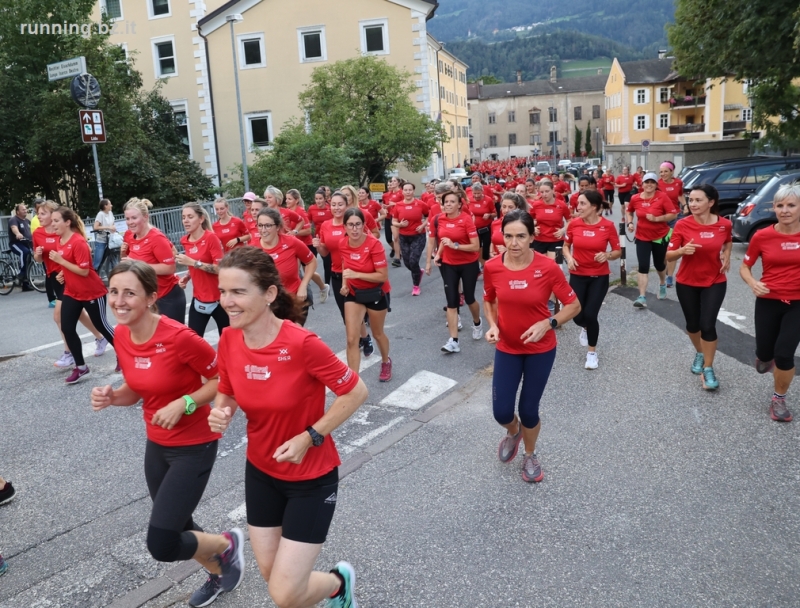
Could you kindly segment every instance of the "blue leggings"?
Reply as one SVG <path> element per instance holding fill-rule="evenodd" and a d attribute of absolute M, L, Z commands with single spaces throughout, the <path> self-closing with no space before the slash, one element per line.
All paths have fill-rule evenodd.
<path fill-rule="evenodd" d="M 522 380 L 522 387 L 519 403 L 519 417 L 524 428 L 533 429 L 539 424 L 539 405 L 555 360 L 556 347 L 549 351 L 537 354 L 518 355 L 510 354 L 497 350 L 495 354 L 492 397 L 494 419 L 503 426 L 514 422 L 515 402 L 518 387 Z"/>

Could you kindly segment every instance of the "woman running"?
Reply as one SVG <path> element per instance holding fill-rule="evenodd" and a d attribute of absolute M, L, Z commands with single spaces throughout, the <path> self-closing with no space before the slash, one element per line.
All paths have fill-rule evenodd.
<path fill-rule="evenodd" d="M 739 273 L 756 297 L 755 311 L 756 357 L 755 367 L 758 373 L 773 372 L 774 389 L 769 412 L 773 420 L 786 423 L 792 420 L 792 414 L 786 403 L 786 396 L 795 374 L 794 355 L 800 343 L 800 184 L 785 184 L 778 190 L 772 203 L 778 221 L 776 225 L 757 231 L 750 242 Z M 752 267 L 760 256 L 762 264 L 762 273 L 759 281 L 752 276 Z"/>
<path fill-rule="evenodd" d="M 382 364 L 379 379 L 382 383 L 389 381 L 392 376 L 392 362 L 389 356 L 389 340 L 384 331 L 385 318 L 389 308 L 390 286 L 388 278 L 388 264 L 383 246 L 377 238 L 365 232 L 364 212 L 356 208 L 347 208 L 343 219 L 347 236 L 340 244 L 339 248 L 343 267 L 343 283 L 342 292 L 345 297 L 345 322 L 347 337 L 347 365 L 354 370 L 359 370 L 360 362 L 360 349 L 363 345 L 360 335 L 366 313 L 369 319 L 369 324 L 381 355 Z"/>
<path fill-rule="evenodd" d="M 160 314 L 184 324 L 186 313 L 186 300 L 184 291 L 179 285 L 179 279 L 175 274 L 176 266 L 172 244 L 164 234 L 149 223 L 149 209 L 152 205 L 149 200 L 134 198 L 126 203 L 124 212 L 128 229 L 125 233 L 120 253 L 121 257 L 142 261 L 152 266 L 158 277 L 158 305 Z"/>
<path fill-rule="evenodd" d="M 325 192 L 325 188 L 321 188 L 316 191 L 313 205 L 309 206 L 308 210 L 308 214 L 313 226 L 313 232 L 314 236 L 319 236 L 322 224 L 332 218 L 330 207 L 326 200 Z M 320 302 L 325 303 L 329 297 L 331 280 L 331 258 L 329 254 L 325 255 L 319 254 L 323 261 L 324 279 L 324 286 L 321 290 L 320 295 Z M 312 244 L 309 248 L 316 256 L 318 252 L 312 236 Z"/>
<path fill-rule="evenodd" d="M 299 214 L 285 206 L 283 191 L 271 185 L 265 189 L 264 196 L 267 207 L 278 210 L 283 218 L 284 229 L 286 233 L 299 238 L 305 230 L 303 218 Z M 308 234 L 310 235 L 310 228 Z"/>
<path fill-rule="evenodd" d="M 380 203 L 377 201 L 371 198 L 371 191 L 365 186 L 361 186 L 357 192 L 358 206 L 364 214 L 369 213 L 376 222 L 377 223 L 381 222 L 385 217 L 385 212 Z M 377 237 L 378 239 L 380 235 L 372 235 Z"/>
<path fill-rule="evenodd" d="M 602 176 L 602 188 L 605 199 L 608 204 L 608 208 L 605 213 L 606 215 L 610 215 L 610 210 L 613 209 L 616 180 L 612 170 L 609 168 Z"/>
<path fill-rule="evenodd" d="M 535 238 L 533 242 L 533 248 L 538 253 L 543 254 L 552 259 L 556 259 L 556 249 L 563 246 L 565 233 L 572 215 L 568 205 L 562 200 L 557 199 L 552 182 L 546 178 L 539 182 L 539 198 L 532 204 L 530 213 L 535 221 Z M 557 299 L 551 299 L 550 309 L 551 313 L 556 312 L 558 304 Z"/>
<path fill-rule="evenodd" d="M 191 606 L 207 606 L 223 591 L 230 592 L 238 586 L 244 574 L 243 534 L 237 527 L 221 535 L 206 534 L 193 520 L 193 514 L 202 497 L 215 461 L 220 433 L 208 426 L 209 404 L 215 396 L 218 382 L 217 355 L 213 348 L 194 331 L 175 321 L 157 313 L 157 277 L 152 267 L 139 261 L 123 260 L 110 274 L 110 306 L 118 322 L 116 348 L 125 382 L 116 389 L 109 385 L 92 388 L 91 403 L 94 412 L 112 406 L 133 406 L 141 400 L 147 437 L 144 459 L 144 474 L 153 505 L 147 533 L 147 549 L 155 560 L 169 562 L 194 559 L 210 571 L 207 582 L 193 594 L 189 602 Z"/>
<path fill-rule="evenodd" d="M 257 232 L 254 227 L 255 219 L 250 210 L 251 204 L 257 198 L 254 192 L 246 192 L 242 198 L 244 205 L 244 209 L 242 219 L 247 229 L 248 233 L 253 241 L 258 240 Z M 256 236 L 253 238 L 253 232 L 256 231 Z"/>
<path fill-rule="evenodd" d="M 596 349 L 599 333 L 598 316 L 605 297 L 608 291 L 610 270 L 608 262 L 621 257 L 620 241 L 614 223 L 602 216 L 609 203 L 596 191 L 585 191 L 579 196 L 577 210 L 578 216 L 571 221 L 567 229 L 563 251 L 570 273 L 569 283 L 576 295 L 581 307 L 580 313 L 572 319 L 581 329 L 579 340 L 581 346 L 588 347 L 585 369 L 593 370 L 598 368 L 598 359 Z"/>
<path fill-rule="evenodd" d="M 356 373 L 339 360 L 317 336 L 295 324 L 301 315 L 297 302 L 284 291 L 273 259 L 254 248 L 244 248 L 228 254 L 219 266 L 222 301 L 231 318 L 231 327 L 223 334 L 218 348 L 220 380 L 214 408 L 208 419 L 212 431 L 224 432 L 239 406 L 246 414 L 248 438 L 245 475 L 245 496 L 251 547 L 271 596 L 278 606 L 306 607 L 325 600 L 330 608 L 356 608 L 354 569 L 346 562 L 340 562 L 328 573 L 312 570 L 324 544 L 336 504 L 340 459 L 330 433 L 347 420 L 366 400 L 367 389 Z M 337 396 L 329 408 L 325 410 L 325 386 Z M 337 206 L 335 194 L 331 205 Z"/>
<path fill-rule="evenodd" d="M 399 240 L 399 234 L 393 224 L 393 218 L 395 205 L 404 199 L 402 188 L 403 182 L 396 176 L 389 179 L 387 192 L 383 194 L 382 200 L 385 213 L 384 225 L 386 241 L 390 248 L 390 257 L 393 258 L 392 267 L 400 267 L 401 263 L 400 258 L 401 254 Z"/>
<path fill-rule="evenodd" d="M 184 205 L 182 211 L 182 221 L 186 234 L 180 240 L 184 253 L 180 254 L 175 251 L 175 262 L 186 266 L 189 272 L 179 280 L 179 285 L 185 289 L 188 283 L 192 280 L 193 296 L 189 307 L 188 327 L 196 332 L 200 337 L 204 336 L 209 320 L 213 317 L 220 336 L 224 328 L 229 325 L 229 320 L 224 310 L 219 306 L 218 265 L 223 256 L 223 245 L 212 229 L 210 219 L 206 211 L 196 201 Z"/>
<path fill-rule="evenodd" d="M 95 270 L 98 270 L 104 258 L 108 246 L 110 235 L 116 232 L 115 220 L 112 208 L 112 202 L 108 199 L 102 199 L 100 202 L 99 211 L 96 217 L 93 225 L 94 237 L 94 253 L 93 266 Z"/>
<path fill-rule="evenodd" d="M 624 166 L 621 174 L 616 177 L 616 182 L 617 192 L 622 210 L 623 213 L 632 195 L 632 190 L 636 182 L 633 176 L 630 172 L 630 166 Z"/>
<path fill-rule="evenodd" d="M 250 231 L 250 243 L 255 244 L 259 241 L 260 235 L 257 226 L 256 219 L 261 210 L 266 207 L 266 201 L 261 198 L 255 198 L 250 204 L 248 212 L 253 221 L 247 226 Z"/>
<path fill-rule="evenodd" d="M 502 231 L 502 220 L 509 212 L 515 209 L 526 211 L 529 209 L 523 196 L 511 192 L 507 192 L 503 194 L 500 206 L 500 217 L 494 220 L 491 225 L 491 249 L 490 253 L 492 257 L 505 252 L 505 242 Z"/>
<path fill-rule="evenodd" d="M 347 201 L 347 208 L 360 208 L 359 206 L 358 193 L 355 187 L 350 185 L 345 185 L 340 188 L 340 191 L 344 194 Z M 365 232 L 379 238 L 380 236 L 380 230 L 377 223 L 371 214 L 367 213 L 365 215 Z"/>
<path fill-rule="evenodd" d="M 86 311 L 93 324 L 100 332 L 109 344 L 114 345 L 114 329 L 107 320 L 106 301 L 107 289 L 93 267 L 91 254 L 82 222 L 75 212 L 65 207 L 59 207 L 51 212 L 51 224 L 54 232 L 59 238 L 55 248 L 49 252 L 48 257 L 52 262 L 61 266 L 64 280 L 61 310 L 61 327 L 66 343 L 75 363 L 74 371 L 64 380 L 68 384 L 74 384 L 90 373 L 84 359 L 81 340 L 76 329 L 82 311 Z"/>
<path fill-rule="evenodd" d="M 566 280 L 560 267 L 552 260 L 530 248 L 534 235 L 533 217 L 525 211 L 513 210 L 503 218 L 503 230 L 506 252 L 487 262 L 484 275 L 484 308 L 489 326 L 486 336 L 488 342 L 496 345 L 493 380 L 493 410 L 495 420 L 507 430 L 507 435 L 501 440 L 497 457 L 505 464 L 516 457 L 520 441 L 524 441 L 525 456 L 522 468 L 522 479 L 527 482 L 541 482 L 544 476 L 535 448 L 540 429 L 539 407 L 556 355 L 556 336 L 553 330 L 576 316 L 580 310 L 580 304 Z M 553 291 L 564 305 L 557 315 L 551 317 L 547 304 Z M 515 413 L 515 400 L 521 381 L 522 385 L 518 406 L 519 418 Z"/>
<path fill-rule="evenodd" d="M 414 183 L 406 182 L 402 189 L 404 199 L 395 205 L 392 222 L 393 227 L 397 228 L 402 260 L 411 273 L 412 281 L 412 296 L 419 296 L 421 292 L 420 286 L 422 275 L 420 262 L 427 243 L 426 234 L 427 217 L 429 212 L 428 208 L 421 200 L 414 198 L 415 190 Z"/>
<path fill-rule="evenodd" d="M 297 238 L 310 249 L 316 259 L 316 254 L 313 249 L 312 223 L 305 209 L 305 205 L 300 192 L 296 189 L 291 189 L 286 192 L 284 204 L 287 208 L 296 213 L 303 219 L 303 225 L 302 229 L 298 231 Z M 319 274 L 315 271 L 310 279 L 317 285 L 320 290 L 320 296 L 324 293 L 327 299 L 327 287 Z"/>
<path fill-rule="evenodd" d="M 683 258 L 677 275 L 675 288 L 686 322 L 686 330 L 695 349 L 695 356 L 690 370 L 697 375 L 702 374 L 704 390 L 716 390 L 719 386 L 713 367 L 717 344 L 716 320 L 726 293 L 727 281 L 726 274 L 729 270 L 732 247 L 732 223 L 719 215 L 719 194 L 713 186 L 703 184 L 691 189 L 688 208 L 692 214 L 678 221 L 671 236 L 666 256 L 667 262 Z"/>
<path fill-rule="evenodd" d="M 303 310 L 303 315 L 300 321 L 301 326 L 305 324 L 308 314 L 308 309 L 314 304 L 307 287 L 315 273 L 317 264 L 316 257 L 307 246 L 297 238 L 284 232 L 283 219 L 277 209 L 268 208 L 261 211 L 257 219 L 257 224 L 261 237 L 257 245 L 266 253 L 272 257 L 278 270 L 284 289 L 301 303 Z M 303 266 L 303 278 L 301 279 L 298 272 L 298 265 Z"/>
<path fill-rule="evenodd" d="M 669 197 L 678 213 L 677 219 L 683 218 L 690 213 L 687 206 L 683 188 L 683 184 L 681 180 L 674 176 L 675 165 L 670 161 L 666 161 L 661 164 L 659 169 L 660 177 L 658 181 L 658 189 Z M 668 288 L 672 288 L 675 268 L 677 262 L 677 258 L 667 262 L 667 271 L 666 284 Z M 674 228 L 675 224 L 675 220 L 669 222 L 669 228 Z"/>
<path fill-rule="evenodd" d="M 61 356 L 54 364 L 56 368 L 67 368 L 75 366 L 75 362 L 61 328 L 62 319 L 61 314 L 64 289 L 64 278 L 63 274 L 59 277 L 62 268 L 50 259 L 50 252 L 58 249 L 60 245 L 60 237 L 56 234 L 52 221 L 52 213 L 58 209 L 59 205 L 52 201 L 48 200 L 41 202 L 38 206 L 37 216 L 39 220 L 39 227 L 32 232 L 33 256 L 37 263 L 44 263 L 46 276 L 45 285 L 48 301 L 55 302 L 53 314 L 53 319 L 58 328 L 64 344 L 64 351 Z M 108 343 L 104 336 L 97 330 L 85 310 L 81 310 L 79 321 L 95 336 L 95 357 L 101 356 L 105 353 Z"/>
<path fill-rule="evenodd" d="M 468 211 L 472 214 L 478 235 L 480 248 L 480 257 L 481 271 L 486 261 L 490 258 L 491 236 L 491 225 L 496 216 L 496 211 L 494 203 L 491 197 L 485 195 L 483 185 L 479 183 L 475 183 L 472 187 L 472 193 L 468 200 Z"/>
<path fill-rule="evenodd" d="M 443 212 L 434 219 L 433 236 L 438 245 L 433 261 L 440 267 L 447 304 L 447 320 L 449 339 L 441 349 L 445 353 L 460 353 L 458 334 L 458 310 L 460 302 L 459 283 L 462 287 L 464 300 L 472 315 L 473 321 L 472 338 L 479 341 L 483 335 L 483 329 L 479 304 L 475 298 L 475 290 L 480 270 L 478 261 L 480 245 L 475 225 L 470 214 L 461 210 L 466 196 L 462 193 L 449 192 L 444 195 L 442 201 Z"/>
<path fill-rule="evenodd" d="M 677 217 L 677 211 L 668 197 L 657 189 L 657 176 L 652 172 L 644 174 L 642 192 L 633 196 L 626 209 L 627 231 L 635 233 L 636 252 L 638 261 L 638 270 L 637 281 L 640 296 L 633 302 L 634 307 L 642 309 L 647 307 L 646 292 L 651 258 L 660 280 L 658 299 L 666 299 L 666 253 L 669 241 L 668 235 L 670 231 L 668 223 Z M 638 223 L 634 224 L 634 215 Z"/>
<path fill-rule="evenodd" d="M 237 217 L 231 215 L 227 199 L 221 198 L 214 201 L 214 208 L 218 221 L 212 225 L 212 229 L 222 243 L 225 252 L 244 245 L 250 241 L 250 235 L 244 222 Z"/>

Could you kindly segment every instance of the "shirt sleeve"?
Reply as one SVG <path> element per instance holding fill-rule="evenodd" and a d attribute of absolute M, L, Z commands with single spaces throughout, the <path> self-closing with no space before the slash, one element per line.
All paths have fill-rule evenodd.
<path fill-rule="evenodd" d="M 553 282 L 552 289 L 553 292 L 563 304 L 571 304 L 577 297 L 574 291 L 567 281 L 559 265 L 554 264 L 551 268 L 551 273 Z"/>
<path fill-rule="evenodd" d="M 294 238 L 292 242 L 293 246 L 296 256 L 304 266 L 310 263 L 315 257 L 309 249 L 308 246 L 298 239 Z"/>
<path fill-rule="evenodd" d="M 219 371 L 217 354 L 212 346 L 192 330 L 187 327 L 179 330 L 177 337 L 177 345 L 179 354 L 181 361 L 195 372 L 206 378 L 212 378 L 218 375 Z"/>
<path fill-rule="evenodd" d="M 164 235 L 159 235 L 159 237 L 154 240 L 152 250 L 154 257 L 159 260 L 159 263 L 168 264 L 175 264 L 174 254 L 173 253 L 171 244 Z"/>
<path fill-rule="evenodd" d="M 227 353 L 227 344 L 229 336 L 227 332 L 223 332 L 218 345 L 218 352 L 217 369 L 219 376 L 218 392 L 233 397 L 235 397 L 233 388 L 228 374 L 227 365 L 228 358 Z"/>
<path fill-rule="evenodd" d="M 666 214 L 674 213 L 678 213 L 678 210 L 675 205 L 672 199 L 665 194 L 661 193 L 662 195 L 662 202 L 665 213 Z"/>
<path fill-rule="evenodd" d="M 674 251 L 681 247 L 685 240 L 682 228 L 683 221 L 679 221 L 675 226 L 669 242 L 668 249 L 670 251 Z"/>
<path fill-rule="evenodd" d="M 573 242 L 574 222 L 570 222 L 567 227 L 567 229 L 565 233 L 564 238 L 565 243 L 571 243 Z"/>
<path fill-rule="evenodd" d="M 337 357 L 319 337 L 309 332 L 306 336 L 303 344 L 304 368 L 310 375 L 318 380 L 338 396 L 346 394 L 355 388 L 360 377 Z"/>
<path fill-rule="evenodd" d="M 465 225 L 464 227 L 467 233 L 468 239 L 477 238 L 478 236 L 477 230 L 474 223 L 473 218 L 468 216 L 465 220 Z"/>
<path fill-rule="evenodd" d="M 485 302 L 495 302 L 497 299 L 496 289 L 494 285 L 493 269 L 484 267 L 484 283 L 483 298 Z"/>
<path fill-rule="evenodd" d="M 82 269 L 86 269 L 93 268 L 93 263 L 91 253 L 85 239 L 78 234 L 78 238 L 74 240 L 73 253 L 74 263 Z"/>
<path fill-rule="evenodd" d="M 732 223 L 728 220 L 726 220 L 725 229 L 726 234 L 725 235 L 725 239 L 724 243 L 726 244 L 732 242 Z"/>
<path fill-rule="evenodd" d="M 612 225 L 608 240 L 612 251 L 616 251 L 621 249 L 621 245 L 619 237 L 616 228 L 612 222 Z"/>
<path fill-rule="evenodd" d="M 758 231 L 751 239 L 745 255 L 742 262 L 749 267 L 753 266 L 762 254 L 762 238 Z"/>
<path fill-rule="evenodd" d="M 571 212 L 569 207 L 566 203 L 562 202 L 560 206 L 561 212 L 562 212 L 562 216 L 564 220 L 569 221 L 571 220 Z"/>
<path fill-rule="evenodd" d="M 223 246 L 220 239 L 213 232 L 208 235 L 208 252 L 211 257 L 212 264 L 217 265 L 219 264 L 224 256 Z"/>
<path fill-rule="evenodd" d="M 376 238 L 370 249 L 370 253 L 372 258 L 373 264 L 376 270 L 383 267 L 386 267 L 388 264 L 386 257 L 385 251 L 382 244 Z"/>

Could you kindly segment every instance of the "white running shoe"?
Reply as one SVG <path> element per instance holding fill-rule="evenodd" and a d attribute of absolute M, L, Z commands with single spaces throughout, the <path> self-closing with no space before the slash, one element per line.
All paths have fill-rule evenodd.
<path fill-rule="evenodd" d="M 448 353 L 456 353 L 460 352 L 460 346 L 458 342 L 454 339 L 450 338 L 446 344 L 441 347 L 441 351 Z"/>
<path fill-rule="evenodd" d="M 587 352 L 586 362 L 585 365 L 585 369 L 589 370 L 593 370 L 598 368 L 598 361 L 597 352 Z"/>
<path fill-rule="evenodd" d="M 71 353 L 66 350 L 61 356 L 54 364 L 55 367 L 60 368 L 69 368 L 75 366 L 75 362 L 73 357 Z"/>
<path fill-rule="evenodd" d="M 482 321 L 476 327 L 473 323 L 472 332 L 472 338 L 475 340 L 479 340 L 483 338 Z"/>
<path fill-rule="evenodd" d="M 324 304 L 327 300 L 329 296 L 330 290 L 330 286 L 326 283 L 323 288 L 323 289 L 320 290 L 320 303 Z"/>
<path fill-rule="evenodd" d="M 584 347 L 588 347 L 588 334 L 586 328 L 582 328 L 580 334 L 579 339 L 580 345 Z"/>
<path fill-rule="evenodd" d="M 457 327 L 459 331 L 463 329 L 462 321 L 461 320 L 460 315 L 458 315 L 457 320 L 458 318 Z M 448 327 L 448 323 L 446 320 L 445 325 L 447 327 Z"/>
<path fill-rule="evenodd" d="M 94 355 L 95 357 L 99 357 L 103 355 L 108 347 L 109 343 L 103 336 L 101 339 L 95 339 L 95 346 L 96 344 Z"/>

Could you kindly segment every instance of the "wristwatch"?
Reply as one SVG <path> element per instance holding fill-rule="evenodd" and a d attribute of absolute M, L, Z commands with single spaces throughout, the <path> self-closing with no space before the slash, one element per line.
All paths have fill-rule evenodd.
<path fill-rule="evenodd" d="M 452 244 L 454 249 L 459 249 L 459 244 L 460 243 L 456 242 Z"/>
<path fill-rule="evenodd" d="M 555 330 L 558 326 L 558 321 L 553 317 L 551 317 L 548 319 L 551 327 L 551 329 Z"/>
<path fill-rule="evenodd" d="M 188 395 L 184 395 L 183 398 L 186 404 L 185 409 L 185 414 L 190 415 L 194 413 L 197 409 L 197 405 L 193 398 Z"/>
<path fill-rule="evenodd" d="M 317 432 L 312 426 L 308 426 L 306 430 L 312 438 L 312 442 L 313 446 L 318 447 L 322 445 L 324 441 L 324 437 Z"/>
<path fill-rule="evenodd" d="M 194 262 L 194 267 L 199 269 L 200 268 L 202 267 L 203 263 L 199 260 L 198 260 Z"/>

